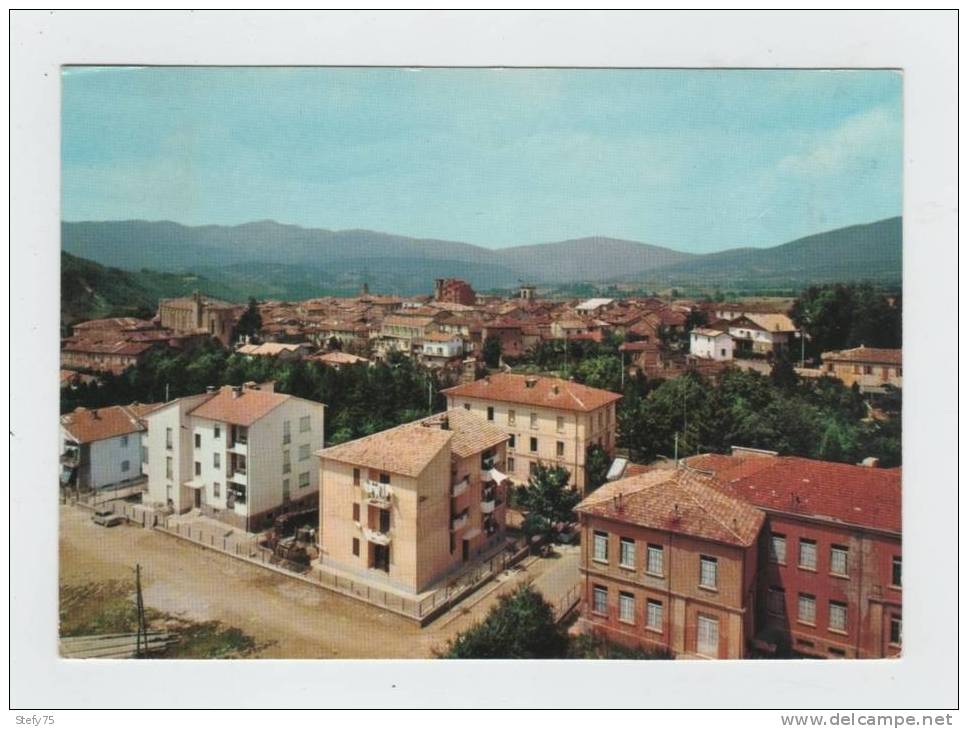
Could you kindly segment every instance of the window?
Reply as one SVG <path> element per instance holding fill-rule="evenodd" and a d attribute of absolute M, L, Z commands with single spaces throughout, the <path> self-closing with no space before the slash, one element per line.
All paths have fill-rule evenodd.
<path fill-rule="evenodd" d="M 608 562 L 608 537 L 607 533 L 595 531 L 594 533 L 593 548 L 593 560 L 599 562 Z"/>
<path fill-rule="evenodd" d="M 508 447 L 512 449 L 515 448 L 516 438 L 517 437 L 513 434 L 512 433 L 509 437 Z"/>
<path fill-rule="evenodd" d="M 216 452 L 213 455 L 213 467 L 216 469 L 220 469 L 220 453 Z M 244 473 L 244 465 L 242 469 Z M 243 462 L 244 464 L 244 459 Z"/>
<path fill-rule="evenodd" d="M 633 594 L 625 592 L 619 592 L 619 620 L 625 623 L 634 624 L 635 620 L 635 599 Z"/>
<path fill-rule="evenodd" d="M 892 558 L 892 568 L 891 585 L 895 587 L 901 587 L 902 584 L 901 579 L 902 575 L 901 558 L 900 556 Z"/>
<path fill-rule="evenodd" d="M 196 476 L 200 476 L 201 474 L 201 463 L 197 461 L 195 462 L 194 463 L 194 475 Z"/>
<path fill-rule="evenodd" d="M 194 442 L 195 448 L 201 448 L 201 434 L 199 433 L 195 433 L 194 436 Z"/>
<path fill-rule="evenodd" d="M 830 601 L 829 605 L 828 620 L 828 626 L 831 631 L 835 631 L 846 632 L 847 628 L 847 604 L 835 601 Z"/>
<path fill-rule="evenodd" d="M 602 429 L 603 425 L 603 416 L 602 412 L 598 412 L 598 430 Z"/>
<path fill-rule="evenodd" d="M 564 432 L 564 416 L 557 416 L 556 421 L 556 432 Z"/>
<path fill-rule="evenodd" d="M 310 416 L 304 416 L 299 419 L 299 433 L 309 432 L 311 429 L 311 420 Z"/>
<path fill-rule="evenodd" d="M 653 630 L 662 632 L 663 618 L 663 605 L 661 601 L 651 599 L 647 599 L 646 626 Z"/>
<path fill-rule="evenodd" d="M 142 463 L 147 464 L 149 461 L 148 446 L 142 446 Z"/>
<path fill-rule="evenodd" d="M 122 435 L 120 443 L 121 447 L 128 447 L 129 437 L 128 435 Z"/>
<path fill-rule="evenodd" d="M 283 474 L 291 472 L 291 465 L 290 450 L 283 450 L 283 461 L 282 470 Z"/>
<path fill-rule="evenodd" d="M 529 462 L 529 475 L 533 476 L 534 475 L 536 474 L 537 470 L 537 463 L 532 461 L 533 462 Z"/>
<path fill-rule="evenodd" d="M 283 445 L 288 445 L 291 441 L 291 430 L 290 421 L 286 420 L 287 421 L 283 421 L 283 436 L 282 441 Z"/>
<path fill-rule="evenodd" d="M 556 441 L 556 457 L 564 457 L 564 450 L 565 444 L 561 441 Z"/>
<path fill-rule="evenodd" d="M 718 566 L 716 558 L 704 556 L 700 556 L 700 586 L 709 589 L 717 589 L 717 570 Z"/>
<path fill-rule="evenodd" d="M 220 483 L 218 482 L 213 482 L 213 497 L 215 498 L 219 498 L 220 496 Z"/>
<path fill-rule="evenodd" d="M 380 473 L 379 478 L 379 482 L 382 484 L 390 484 L 391 482 L 390 475 L 386 473 Z"/>
<path fill-rule="evenodd" d="M 354 537 L 352 540 L 352 553 L 355 557 L 360 555 L 360 540 Z"/>
<path fill-rule="evenodd" d="M 633 539 L 625 538 L 620 538 L 620 566 L 627 568 L 634 569 L 635 565 L 635 542 Z"/>
<path fill-rule="evenodd" d="M 215 425 L 214 428 L 214 436 L 215 440 L 220 438 L 221 430 L 220 425 Z"/>
<path fill-rule="evenodd" d="M 652 575 L 661 577 L 663 574 L 663 547 L 659 545 L 655 545 L 649 544 L 647 548 L 647 555 L 646 572 Z"/>
<path fill-rule="evenodd" d="M 864 365 L 863 370 L 865 375 L 869 375 L 872 374 L 873 368 L 872 370 L 872 366 L 868 365 Z"/>
<path fill-rule="evenodd" d="M 537 413 L 531 412 L 530 415 L 530 427 L 535 430 L 538 426 L 538 417 Z"/>
<path fill-rule="evenodd" d="M 832 647 L 828 649 L 829 654 L 834 658 L 846 658 L 846 651 L 843 649 Z"/>
<path fill-rule="evenodd" d="M 304 444 L 299 446 L 299 460 L 302 461 L 308 460 L 310 457 L 310 448 L 309 444 Z"/>
<path fill-rule="evenodd" d="M 471 407 L 470 403 L 464 403 L 464 405 L 463 406 L 465 410 L 470 410 L 471 408 Z"/>
<path fill-rule="evenodd" d="M 832 545 L 830 553 L 830 572 L 835 575 L 843 576 L 847 576 L 847 570 L 848 548 L 840 545 Z"/>
<path fill-rule="evenodd" d="M 356 502 L 352 504 L 352 520 L 355 522 L 360 522 L 360 504 Z"/>
<path fill-rule="evenodd" d="M 799 546 L 799 566 L 805 569 L 816 570 L 816 541 L 807 539 L 800 539 Z"/>
<path fill-rule="evenodd" d="M 487 409 L 487 420 L 492 421 L 494 420 L 494 410 L 493 406 L 488 406 Z"/>
<path fill-rule="evenodd" d="M 775 563 L 782 564 L 786 564 L 786 539 L 784 534 L 771 534 L 770 549 L 770 561 Z"/>
<path fill-rule="evenodd" d="M 783 588 L 775 587 L 770 587 L 767 594 L 767 608 L 768 612 L 774 615 L 785 615 L 785 592 Z"/>
<path fill-rule="evenodd" d="M 126 472 L 130 470 L 130 462 L 127 460 L 125 460 L 121 462 L 121 470 L 122 472 Z"/>
<path fill-rule="evenodd" d="M 166 428 L 166 449 L 171 450 L 173 447 L 173 441 L 172 428 L 168 427 L 170 428 Z"/>
<path fill-rule="evenodd" d="M 800 593 L 798 597 L 798 620 L 801 622 L 814 625 L 816 616 L 816 601 L 814 596 L 809 594 Z"/>
<path fill-rule="evenodd" d="M 515 410 L 509 409 L 507 413 L 507 423 L 511 425 L 515 424 L 516 415 Z"/>
<path fill-rule="evenodd" d="M 718 619 L 705 616 L 698 616 L 697 621 L 697 654 L 714 658 L 718 657 L 719 651 Z"/>
<path fill-rule="evenodd" d="M 901 616 L 895 614 L 891 616 L 890 625 L 890 643 L 894 645 L 900 645 L 902 640 L 901 636 L 902 634 L 902 623 Z"/>
<path fill-rule="evenodd" d="M 535 437 L 530 437 L 530 451 L 535 453 L 538 449 L 538 439 Z"/>
<path fill-rule="evenodd" d="M 307 471 L 299 474 L 298 480 L 298 484 L 300 488 L 304 488 L 310 486 L 310 472 Z"/>
<path fill-rule="evenodd" d="M 513 473 L 515 470 L 515 465 L 514 458 L 508 456 L 507 461 L 507 467 L 509 471 Z"/>
<path fill-rule="evenodd" d="M 353 468 L 353 486 L 360 486 L 360 468 Z"/>
<path fill-rule="evenodd" d="M 173 478 L 173 461 L 172 457 L 166 457 L 166 478 L 169 480 Z"/>
<path fill-rule="evenodd" d="M 607 599 L 608 593 L 607 588 L 597 585 L 593 587 L 593 603 L 592 608 L 593 612 L 600 614 L 607 614 Z"/>

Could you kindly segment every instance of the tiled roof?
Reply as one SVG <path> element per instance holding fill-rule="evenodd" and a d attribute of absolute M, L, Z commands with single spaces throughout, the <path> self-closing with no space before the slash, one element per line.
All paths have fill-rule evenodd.
<path fill-rule="evenodd" d="M 452 452 L 463 458 L 485 451 L 509 440 L 509 435 L 503 430 L 485 419 L 462 408 L 454 408 L 444 413 L 419 421 L 426 426 L 440 426 L 441 422 L 446 418 L 448 430 L 454 433 L 454 437 L 451 443 Z"/>
<path fill-rule="evenodd" d="M 454 437 L 453 431 L 446 431 L 439 428 L 423 427 L 416 423 L 409 423 L 368 436 L 317 451 L 317 455 L 322 459 L 339 461 L 362 467 L 377 469 L 410 477 L 417 477 Z"/>
<path fill-rule="evenodd" d="M 74 331 L 99 330 L 109 329 L 116 330 L 151 329 L 156 328 L 155 324 L 147 320 L 131 317 L 121 317 L 117 318 L 112 318 L 91 320 L 75 324 L 71 327 Z"/>
<path fill-rule="evenodd" d="M 732 456 L 709 454 L 689 458 L 687 462 L 690 467 L 713 473 L 728 493 L 761 508 L 828 519 L 849 524 L 897 532 L 901 531 L 901 468 L 876 468 L 793 457 L 769 456 Z"/>
<path fill-rule="evenodd" d="M 444 395 L 473 398 L 484 400 L 525 404 L 562 410 L 589 412 L 620 399 L 621 395 L 605 390 L 590 387 L 560 378 L 531 376 L 506 373 L 502 373 L 489 376 L 471 383 L 464 384 L 443 390 Z"/>
<path fill-rule="evenodd" d="M 432 317 L 422 316 L 409 316 L 398 314 L 393 314 L 385 317 L 383 320 L 384 325 L 420 328 L 433 324 L 434 320 Z"/>
<path fill-rule="evenodd" d="M 603 485 L 578 505 L 577 511 L 585 514 L 613 519 L 647 528 L 687 535 L 706 540 L 738 546 L 747 547 L 755 542 L 765 518 L 762 511 L 713 487 L 712 478 L 684 469 L 663 469 L 649 471 Z"/>
<path fill-rule="evenodd" d="M 722 331 L 717 329 L 698 327 L 693 329 L 691 333 L 702 336 L 715 338 L 721 336 L 722 336 L 726 333 Z"/>
<path fill-rule="evenodd" d="M 860 347 L 839 351 L 824 352 L 821 356 L 822 360 L 830 360 L 863 363 L 870 363 L 900 365 L 902 361 L 902 349 L 869 348 L 862 345 Z"/>
<path fill-rule="evenodd" d="M 778 314 L 748 313 L 740 317 L 750 320 L 762 329 L 769 332 L 793 332 L 798 330 L 790 318 L 784 314 Z"/>
<path fill-rule="evenodd" d="M 140 422 L 141 412 L 146 408 L 157 408 L 161 405 L 137 405 L 131 406 L 113 406 L 95 409 L 79 408 L 70 413 L 63 415 L 60 419 L 61 425 L 76 442 L 83 444 L 121 436 L 132 433 L 144 431 L 146 427 Z"/>
<path fill-rule="evenodd" d="M 248 427 L 290 398 L 292 396 L 263 390 L 244 387 L 236 394 L 231 386 L 223 386 L 215 395 L 191 411 L 191 415 L 210 420 Z"/>
<path fill-rule="evenodd" d="M 355 364 L 369 362 L 366 358 L 347 353 L 340 351 L 332 351 L 321 354 L 314 355 L 310 358 L 325 364 Z"/>
<path fill-rule="evenodd" d="M 69 339 L 64 341 L 63 351 L 84 353 L 99 354 L 127 355 L 134 356 L 141 354 L 155 346 L 156 342 L 133 342 L 127 341 L 105 342 L 98 342 L 81 339 Z"/>

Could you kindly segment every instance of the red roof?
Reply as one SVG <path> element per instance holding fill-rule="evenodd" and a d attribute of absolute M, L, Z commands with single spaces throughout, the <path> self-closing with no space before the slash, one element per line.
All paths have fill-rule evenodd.
<path fill-rule="evenodd" d="M 60 417 L 61 427 L 78 443 L 83 444 L 121 436 L 146 430 L 141 420 L 150 410 L 156 409 L 161 404 L 144 405 L 134 404 L 130 406 L 112 406 L 103 408 L 89 409 L 81 407 Z"/>
<path fill-rule="evenodd" d="M 847 350 L 826 352 L 821 355 L 822 360 L 842 361 L 862 363 L 901 365 L 902 361 L 902 349 L 869 348 L 862 346 Z"/>
<path fill-rule="evenodd" d="M 223 386 L 218 393 L 191 411 L 192 415 L 210 420 L 245 426 L 251 425 L 290 398 L 291 396 L 270 391 L 243 387 L 236 393 L 231 386 Z"/>
<path fill-rule="evenodd" d="M 713 473 L 730 494 L 764 509 L 827 519 L 849 524 L 901 533 L 901 468 L 876 468 L 786 456 L 751 456 L 707 454 L 689 458 L 687 462 L 690 467 Z"/>
<path fill-rule="evenodd" d="M 543 377 L 504 373 L 489 376 L 471 383 L 464 384 L 443 390 L 444 394 L 453 397 L 464 397 L 492 401 L 518 403 L 563 410 L 590 412 L 618 400 L 622 396 L 606 390 L 594 388 L 567 380 L 551 377 Z"/>

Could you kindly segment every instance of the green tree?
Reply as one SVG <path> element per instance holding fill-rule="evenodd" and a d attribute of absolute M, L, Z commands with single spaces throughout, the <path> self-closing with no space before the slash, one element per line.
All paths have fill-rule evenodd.
<path fill-rule="evenodd" d="M 482 352 L 484 360 L 487 366 L 491 368 L 495 368 L 499 366 L 501 354 L 501 344 L 500 339 L 494 336 L 487 336 L 483 343 Z"/>
<path fill-rule="evenodd" d="M 610 464 L 609 456 L 603 448 L 597 444 L 592 444 L 587 448 L 585 465 L 586 477 L 586 493 L 593 491 L 605 483 Z"/>
<path fill-rule="evenodd" d="M 502 595 L 482 622 L 460 633 L 449 642 L 446 650 L 440 657 L 463 659 L 538 659 L 563 658 L 567 656 L 569 641 L 565 629 L 556 622 L 552 606 L 531 585 L 523 584 L 510 594 Z"/>
<path fill-rule="evenodd" d="M 558 524 L 575 522 L 574 509 L 581 499 L 579 492 L 569 485 L 570 472 L 562 466 L 549 466 L 538 462 L 526 485 L 518 487 L 515 494 L 517 505 L 527 513 L 522 528 L 527 536 L 554 537 Z"/>
<path fill-rule="evenodd" d="M 258 337 L 262 327 L 262 321 L 257 302 L 254 297 L 250 297 L 247 308 L 240 317 L 233 331 L 233 339 L 237 341 L 246 336 L 253 338 Z"/>

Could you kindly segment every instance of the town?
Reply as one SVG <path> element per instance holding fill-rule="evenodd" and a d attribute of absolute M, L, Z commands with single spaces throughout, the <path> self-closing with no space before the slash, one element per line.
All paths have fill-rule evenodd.
<path fill-rule="evenodd" d="M 565 297 L 527 283 L 514 291 L 479 293 L 461 278 L 437 278 L 421 297 L 371 293 L 365 282 L 356 296 L 226 302 L 200 292 L 160 301 L 153 318 L 119 317 L 71 322 L 61 343 L 60 485 L 63 571 L 137 561 L 148 579 L 165 564 L 166 596 L 147 588 L 153 626 L 134 650 L 161 656 L 369 657 L 882 658 L 901 654 L 901 401 L 900 296 L 863 283 L 813 286 L 796 296 L 734 298 L 665 294 Z M 189 617 L 203 623 L 217 617 L 245 650 L 194 648 L 184 612 L 190 602 L 216 603 L 229 588 L 239 605 Z M 67 608 L 62 597 L 62 654 L 80 657 L 132 655 L 128 644 L 109 652 L 84 636 L 93 630 Z M 528 611 L 532 632 L 504 645 L 483 636 L 511 610 Z M 321 627 L 307 644 L 290 626 L 311 612 Z M 272 580 L 274 610 L 259 606 L 258 581 Z M 80 614 L 85 586 L 72 583 L 67 596 Z"/>

